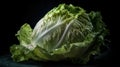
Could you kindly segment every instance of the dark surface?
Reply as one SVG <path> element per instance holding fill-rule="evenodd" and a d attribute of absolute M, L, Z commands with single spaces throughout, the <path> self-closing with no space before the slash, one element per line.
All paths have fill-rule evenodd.
<path fill-rule="evenodd" d="M 9 49 L 11 45 L 16 44 L 20 44 L 15 36 L 16 33 L 24 23 L 28 23 L 31 25 L 32 29 L 39 20 L 41 18 L 50 10 L 54 7 L 58 6 L 61 3 L 72 4 L 76 6 L 79 6 L 88 11 L 86 12 L 93 11 L 100 11 L 103 17 L 103 21 L 106 23 L 107 27 L 110 31 L 110 36 L 107 38 L 111 40 L 110 46 L 111 45 L 110 49 L 106 52 L 102 54 L 98 57 L 94 57 L 97 59 L 95 60 L 93 60 L 86 65 L 77 65 L 78 66 L 89 67 L 93 67 L 103 65 L 107 65 L 111 66 L 120 64 L 119 63 L 118 61 L 119 59 L 119 54 L 118 56 L 119 50 L 119 43 L 116 43 L 120 41 L 119 40 L 117 35 L 119 35 L 117 31 L 117 33 L 115 33 L 115 30 L 119 30 L 119 26 L 118 25 L 120 24 L 117 24 L 119 21 L 116 21 L 118 13 L 115 5 L 116 5 L 114 1 L 106 0 L 4 0 L 0 2 L 0 18 L 1 16 L 0 23 L 0 67 L 36 67 L 50 66 L 48 65 L 60 67 L 62 66 L 66 67 L 67 66 L 74 66 L 72 67 L 76 66 L 73 64 L 72 65 L 69 63 L 66 64 L 66 62 L 61 64 L 60 63 L 62 62 L 56 63 L 37 63 L 31 62 L 19 63 L 13 62 L 12 58 L 11 60 Z M 117 29 L 114 28 L 118 27 Z M 119 20 L 119 18 L 117 19 Z"/>

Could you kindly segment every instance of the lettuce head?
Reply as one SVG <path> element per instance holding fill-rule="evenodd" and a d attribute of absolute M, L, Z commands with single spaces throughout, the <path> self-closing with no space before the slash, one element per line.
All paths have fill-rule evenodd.
<path fill-rule="evenodd" d="M 41 18 L 35 26 L 33 30 L 28 23 L 25 23 L 20 29 L 17 33 L 16 36 L 19 41 L 19 44 L 15 44 L 10 47 L 10 51 L 12 55 L 13 60 L 17 62 L 33 60 L 38 61 L 53 61 L 68 60 L 72 61 L 76 60 L 78 62 L 82 63 L 86 63 L 90 60 L 90 56 L 99 54 L 100 52 L 100 46 L 104 44 L 105 36 L 107 34 L 106 31 L 107 31 L 106 26 L 102 20 L 102 18 L 100 12 L 96 12 L 92 11 L 88 13 L 82 8 L 77 6 L 73 6 L 72 4 L 67 5 L 65 4 L 61 4 L 51 10 L 42 18 Z"/>

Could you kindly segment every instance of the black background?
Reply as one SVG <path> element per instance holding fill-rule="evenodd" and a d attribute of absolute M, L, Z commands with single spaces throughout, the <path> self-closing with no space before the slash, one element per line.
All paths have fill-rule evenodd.
<path fill-rule="evenodd" d="M 0 53 L 1 57 L 3 55 L 9 54 L 9 50 L 10 46 L 17 43 L 17 44 L 19 43 L 16 37 L 15 36 L 16 33 L 24 23 L 29 23 L 31 25 L 32 29 L 38 21 L 50 10 L 54 7 L 58 6 L 61 3 L 72 4 L 76 6 L 79 6 L 83 8 L 89 12 L 90 11 L 100 11 L 103 17 L 103 21 L 106 23 L 107 27 L 110 31 L 110 35 L 109 39 L 111 40 L 111 46 L 112 44 L 110 51 L 106 57 L 101 59 L 99 63 L 102 64 L 107 64 L 111 65 L 114 64 L 118 64 L 118 62 L 116 61 L 118 58 L 117 51 L 118 51 L 117 47 L 114 47 L 118 44 L 113 42 L 115 41 L 115 38 L 114 33 L 115 27 L 114 25 L 118 22 L 113 19 L 116 17 L 117 13 L 115 8 L 116 8 L 113 1 L 107 0 L 38 0 L 20 0 L 5 0 L 1 2 L 0 10 L 0 14 L 1 18 L 0 23 Z"/>

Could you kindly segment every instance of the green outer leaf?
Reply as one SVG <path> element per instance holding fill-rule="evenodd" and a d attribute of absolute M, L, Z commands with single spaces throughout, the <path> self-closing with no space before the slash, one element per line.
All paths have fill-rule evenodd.
<path fill-rule="evenodd" d="M 22 42 L 25 42 L 27 44 L 31 43 L 31 41 L 32 37 L 31 39 L 32 29 L 29 24 L 26 23 L 23 25 L 22 26 L 19 31 L 18 31 L 16 35 L 21 45 L 22 45 Z"/>

